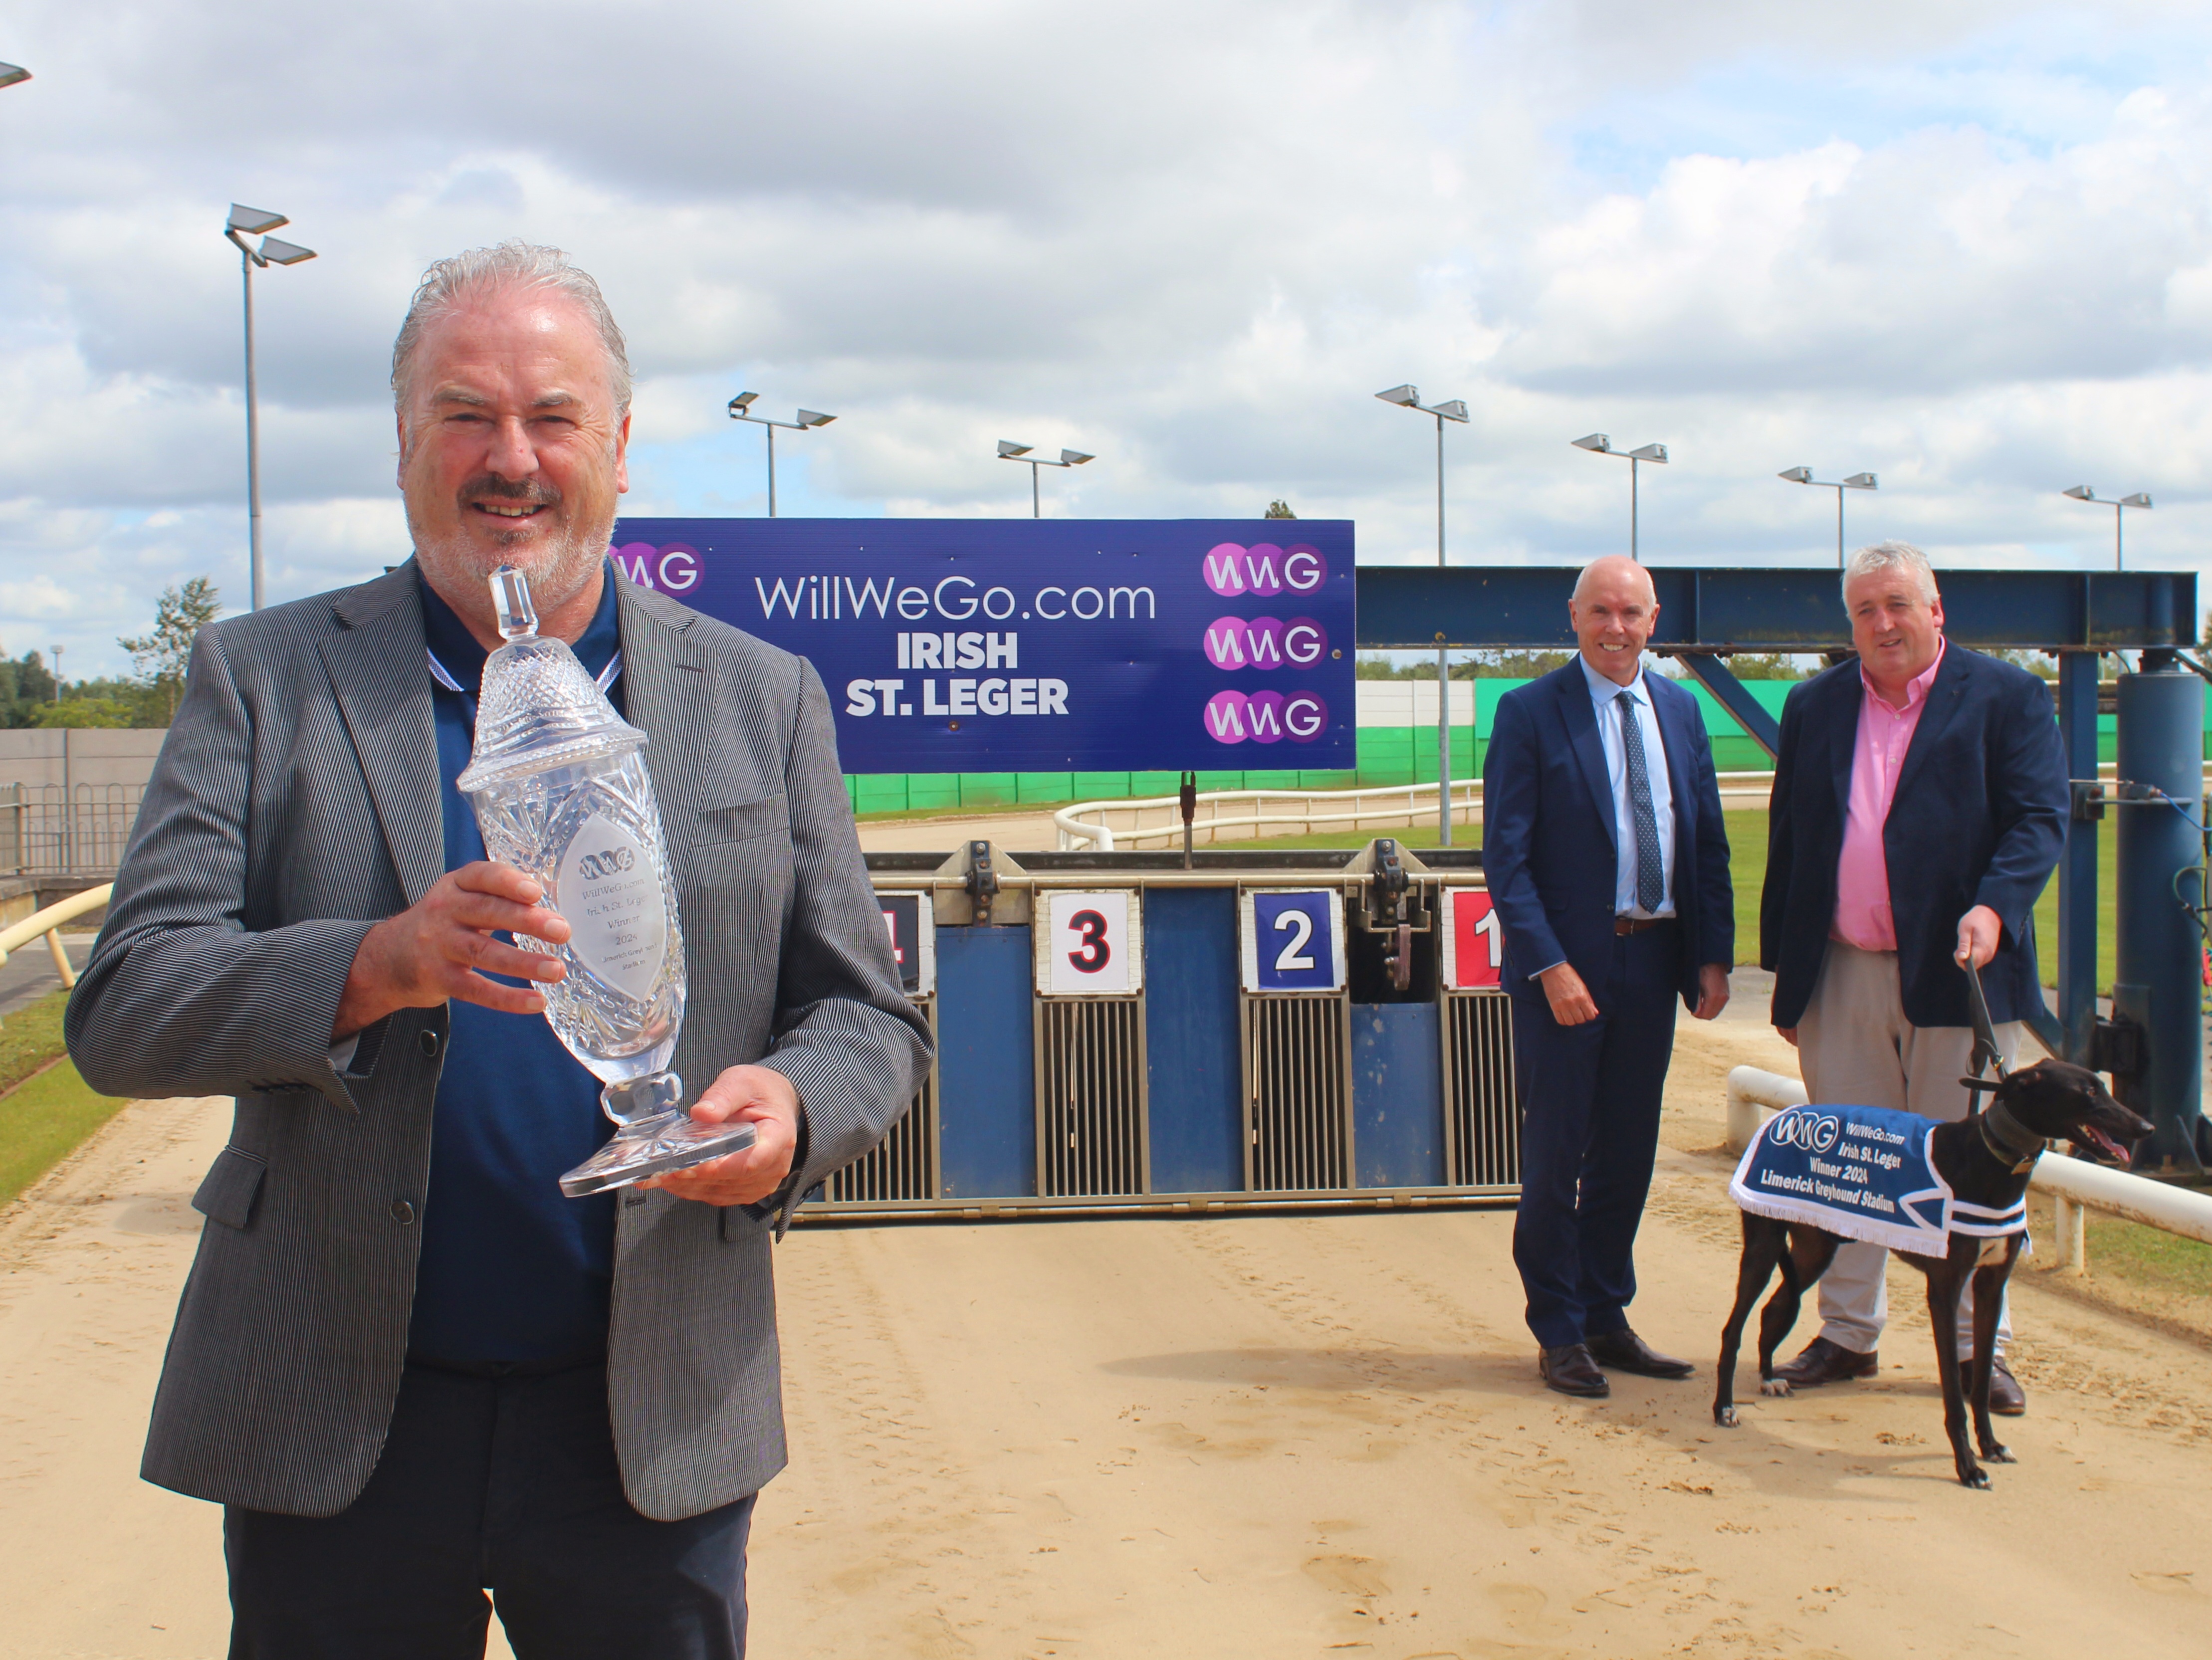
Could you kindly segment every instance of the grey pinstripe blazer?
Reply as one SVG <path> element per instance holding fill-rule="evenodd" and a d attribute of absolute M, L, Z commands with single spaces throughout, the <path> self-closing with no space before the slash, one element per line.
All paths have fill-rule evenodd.
<path fill-rule="evenodd" d="M 418 899 L 444 871 L 438 757 L 412 562 L 382 580 L 203 629 L 183 702 L 153 775 L 102 933 L 68 1008 L 68 1046 L 88 1081 L 113 1096 L 235 1095 L 235 1128 L 193 1202 L 209 1219 L 182 1298 L 152 1416 L 142 1473 L 150 1481 L 210 1500 L 307 1517 L 335 1515 L 357 1497 L 380 1457 L 404 1364 L 447 1010 L 404 1010 L 368 1031 L 344 1077 L 330 1066 L 328 1040 L 346 972 L 369 926 Z M 646 754 L 673 854 L 691 996 L 675 1064 L 696 1091 L 726 1065 L 758 1061 L 791 1077 L 805 1107 L 805 1161 L 788 1191 L 798 1195 L 877 1142 L 911 1099 L 927 1061 L 929 1036 L 901 989 L 851 824 L 824 688 L 805 662 L 617 576 L 629 719 L 653 736 Z M 785 1463 L 769 1221 L 654 1193 L 626 1192 L 619 1205 L 608 1369 L 612 1424 L 629 1499 L 648 1517 L 678 1519 L 754 1493 Z"/>

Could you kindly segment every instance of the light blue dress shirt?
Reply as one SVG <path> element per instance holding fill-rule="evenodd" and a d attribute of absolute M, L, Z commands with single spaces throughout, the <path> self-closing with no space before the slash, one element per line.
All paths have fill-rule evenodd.
<path fill-rule="evenodd" d="M 1586 658 L 1577 657 L 1589 686 L 1613 800 L 1617 860 L 1614 909 L 1617 916 L 1643 918 L 1674 916 L 1674 823 L 1666 753 L 1644 670 L 1626 689 L 1597 672 Z M 1656 910 L 1646 910 L 1637 903 L 1638 875 L 1636 832 L 1621 725 L 1623 709 L 1617 706 L 1625 692 L 1636 699 L 1627 710 L 1638 721 L 1659 844 L 1665 896 Z"/>

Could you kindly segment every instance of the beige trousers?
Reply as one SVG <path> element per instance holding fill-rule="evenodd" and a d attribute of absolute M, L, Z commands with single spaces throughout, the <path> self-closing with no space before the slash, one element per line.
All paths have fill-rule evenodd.
<path fill-rule="evenodd" d="M 1801 1068 L 1812 1102 L 1902 1110 L 1947 1122 L 1967 1116 L 1970 1094 L 1958 1081 L 1968 1072 L 1973 1042 L 1972 1028 L 1917 1028 L 1903 1017 L 1897 954 L 1869 952 L 1831 939 L 1811 1002 L 1797 1028 Z M 1823 1337 L 1857 1353 L 1875 1352 L 1887 1316 L 1887 1256 L 1884 1247 L 1847 1241 L 1818 1286 Z M 1961 1356 L 1972 1353 L 1972 1284 L 1960 1298 L 1957 1343 Z M 2010 1067 L 2024 1036 L 2019 1022 L 1997 1025 L 1996 1039 Z M 2002 1355 L 2012 1336 L 2008 1307 L 2001 1310 L 1996 1348 Z"/>

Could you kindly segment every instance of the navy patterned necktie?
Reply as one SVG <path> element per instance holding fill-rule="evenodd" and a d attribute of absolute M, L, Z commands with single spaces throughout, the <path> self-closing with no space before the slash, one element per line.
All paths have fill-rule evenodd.
<path fill-rule="evenodd" d="M 1665 897 L 1662 863 L 1645 753 L 1635 708 L 1640 702 L 1631 689 L 1624 688 L 1613 701 L 1620 715 L 1633 822 L 1637 860 L 1636 898 L 1640 909 L 1656 914 Z"/>

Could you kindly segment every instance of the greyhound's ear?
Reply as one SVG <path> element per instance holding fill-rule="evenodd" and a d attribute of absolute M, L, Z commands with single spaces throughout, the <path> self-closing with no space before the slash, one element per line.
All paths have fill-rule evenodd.
<path fill-rule="evenodd" d="M 1959 1082 L 1969 1091 L 1995 1093 L 2002 1087 L 2002 1080 L 1961 1077 Z"/>

